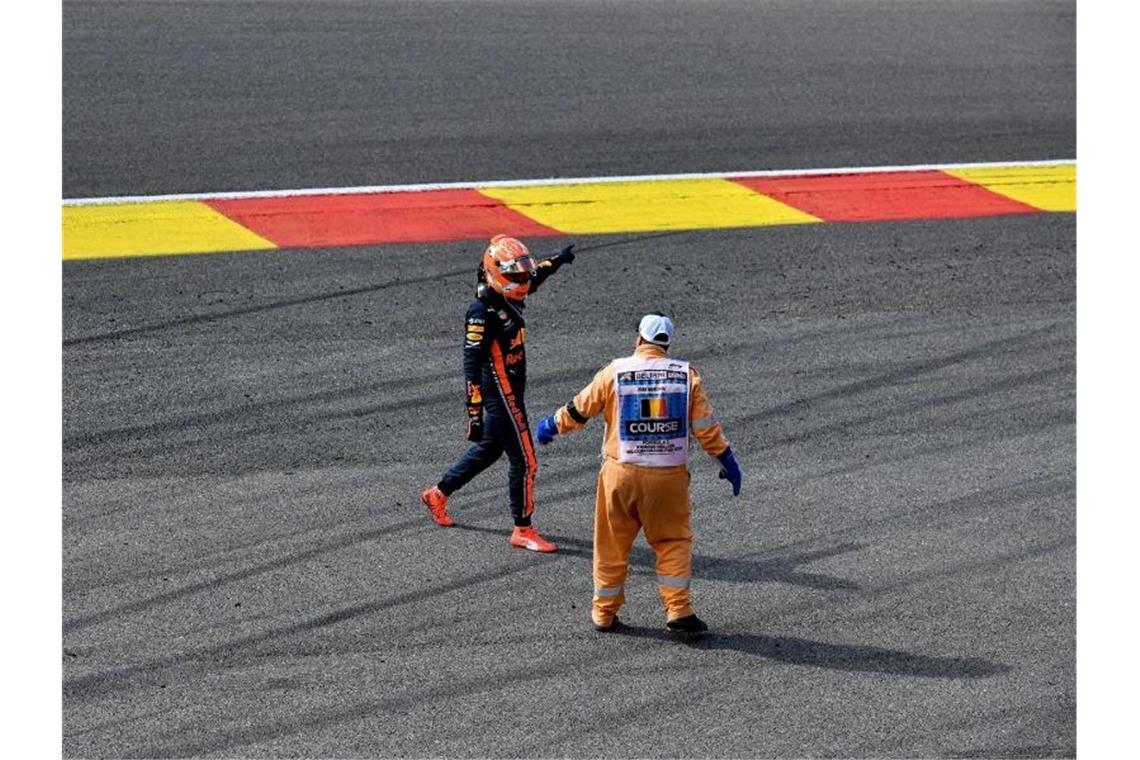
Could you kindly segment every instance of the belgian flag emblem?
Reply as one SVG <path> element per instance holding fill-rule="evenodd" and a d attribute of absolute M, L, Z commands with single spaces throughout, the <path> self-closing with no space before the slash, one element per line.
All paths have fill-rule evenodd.
<path fill-rule="evenodd" d="M 645 398 L 641 399 L 641 416 L 643 419 L 648 418 L 666 418 L 668 414 L 667 402 L 665 398 Z"/>

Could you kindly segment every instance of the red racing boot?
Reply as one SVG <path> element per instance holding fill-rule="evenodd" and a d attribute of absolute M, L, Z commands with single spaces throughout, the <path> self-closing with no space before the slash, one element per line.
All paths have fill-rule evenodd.
<path fill-rule="evenodd" d="M 430 512 L 433 519 L 439 526 L 446 527 L 452 527 L 454 523 L 447 510 L 447 504 L 448 498 L 437 486 L 433 486 L 421 493 L 421 500 L 427 507 Z"/>
<path fill-rule="evenodd" d="M 548 553 L 557 551 L 556 545 L 542 538 L 532 526 L 516 526 L 510 537 L 509 541 L 512 546 L 538 552 Z"/>

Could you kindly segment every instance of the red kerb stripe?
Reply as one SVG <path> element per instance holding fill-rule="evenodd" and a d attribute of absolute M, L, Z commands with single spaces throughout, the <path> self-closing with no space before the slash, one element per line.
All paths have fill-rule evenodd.
<path fill-rule="evenodd" d="M 914 171 L 806 176 L 739 178 L 734 180 L 749 188 L 813 215 L 825 221 L 845 222 L 975 217 L 994 215 L 1040 213 L 1037 209 L 993 192 L 985 188 L 938 171 Z"/>
<path fill-rule="evenodd" d="M 557 231 L 540 224 L 473 189 L 427 191 L 211 200 L 207 203 L 214 209 L 281 247 L 325 247 L 388 243 L 425 242 L 487 238 L 501 231 L 518 237 L 559 235 Z"/>

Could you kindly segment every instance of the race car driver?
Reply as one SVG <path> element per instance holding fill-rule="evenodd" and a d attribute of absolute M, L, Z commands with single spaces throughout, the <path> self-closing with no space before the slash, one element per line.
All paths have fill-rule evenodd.
<path fill-rule="evenodd" d="M 539 421 L 535 432 L 540 445 L 549 444 L 555 436 L 582 428 L 589 418 L 604 413 L 605 425 L 602 466 L 597 480 L 593 561 L 594 589 L 592 620 L 598 631 L 613 631 L 618 625 L 617 614 L 625 599 L 624 589 L 631 546 L 641 528 L 655 554 L 658 588 L 666 610 L 666 630 L 683 635 L 704 633 L 709 627 L 693 611 L 690 598 L 692 537 L 687 459 L 691 435 L 721 464 L 720 477 L 730 480 L 734 496 L 740 493 L 742 474 L 706 395 L 702 379 L 692 364 L 666 355 L 675 332 L 672 320 L 660 314 L 648 314 L 640 321 L 633 355 L 615 360 L 597 372 L 591 382 L 567 404 Z"/>
<path fill-rule="evenodd" d="M 574 261 L 573 245 L 566 246 L 559 253 L 536 264 L 523 242 L 505 235 L 495 235 L 485 249 L 479 270 L 476 297 L 467 311 L 463 347 L 463 366 L 466 390 L 467 439 L 474 443 L 435 485 L 420 494 L 437 525 L 447 527 L 454 524 L 447 508 L 448 497 L 500 458 L 505 451 L 508 457 L 509 503 L 515 527 L 509 539 L 510 545 L 538 552 L 554 552 L 558 547 L 540 535 L 532 524 L 537 463 L 525 406 L 526 366 L 524 300 L 563 265 Z"/>

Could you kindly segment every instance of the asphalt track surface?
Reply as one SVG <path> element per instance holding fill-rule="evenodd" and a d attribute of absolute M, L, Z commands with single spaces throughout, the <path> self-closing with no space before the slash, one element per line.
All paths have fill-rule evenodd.
<path fill-rule="evenodd" d="M 666 637 L 648 548 L 638 540 L 621 635 L 596 635 L 589 623 L 592 494 L 601 432 L 596 425 L 541 450 L 536 524 L 562 548 L 549 557 L 508 548 L 504 463 L 452 497 L 458 528 L 436 529 L 416 498 L 464 448 L 458 341 L 479 243 L 71 262 L 63 265 L 63 684 L 65 756 L 1021 757 L 1074 755 L 1075 215 L 1047 215 L 951 221 L 837 225 L 578 238 L 582 254 L 527 306 L 532 418 L 561 405 L 606 360 L 629 351 L 635 319 L 649 309 L 667 309 L 679 325 L 675 353 L 699 365 L 745 474 L 744 494 L 733 500 L 707 457 L 694 458 L 695 604 L 714 632 L 693 645 Z M 659 170 L 757 168 L 756 145 L 779 145 L 759 160 L 787 166 L 1072 157 L 1072 5 L 1046 3 L 779 5 L 678 12 L 707 56 L 642 43 L 648 60 L 692 76 L 669 91 L 648 93 L 637 65 L 625 73 L 636 84 L 610 98 L 586 74 L 630 54 L 630 35 L 586 35 L 616 12 L 653 26 L 680 24 L 650 5 L 522 6 L 503 23 L 453 4 L 433 7 L 463 29 L 393 55 L 419 83 L 391 142 L 359 140 L 350 127 L 392 116 L 400 98 L 308 124 L 288 106 L 319 96 L 338 60 L 381 61 L 361 40 L 384 27 L 352 23 L 369 14 L 354 4 L 85 4 L 65 5 L 65 196 Z M 799 92 L 822 102 L 783 110 L 740 103 L 738 132 L 720 113 L 694 138 L 705 98 L 720 98 L 721 50 L 749 50 L 754 32 L 739 16 L 785 19 L 770 60 L 738 73 L 741 89 L 772 66 Z M 507 25 L 531 46 L 583 67 L 552 81 L 554 67 L 498 64 L 489 80 L 438 52 L 479 49 Z M 203 67 L 281 98 L 276 116 L 198 91 L 203 72 L 182 67 L 193 45 L 216 52 Z M 546 76 L 546 93 L 502 144 L 469 119 L 495 90 L 530 101 Z M 401 34 L 433 5 L 393 5 Z M 124 127 L 128 100 L 155 104 Z M 89 98 L 92 71 L 115 97 Z M 134 85 L 149 77 L 166 85 L 164 98 Z M 179 24 L 144 24 L 167 13 Z"/>
<path fill-rule="evenodd" d="M 1075 9 L 1073 3 L 1037 2 L 632 2 L 162 2 L 64 2 L 63 193 L 70 197 L 563 177 L 1068 158 L 1075 157 Z"/>

